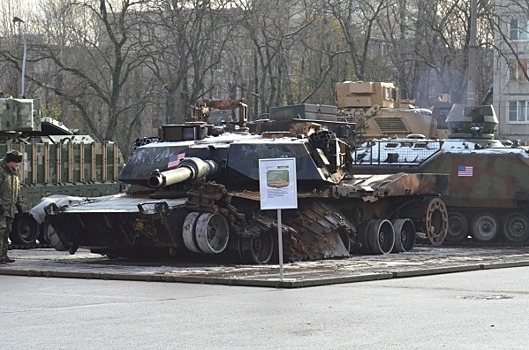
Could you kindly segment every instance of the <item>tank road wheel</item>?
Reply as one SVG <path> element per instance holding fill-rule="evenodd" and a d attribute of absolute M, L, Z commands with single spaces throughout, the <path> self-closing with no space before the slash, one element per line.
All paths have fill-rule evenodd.
<path fill-rule="evenodd" d="M 489 212 L 482 212 L 475 215 L 472 221 L 472 231 L 474 240 L 485 243 L 492 242 L 496 240 L 499 232 L 499 222 L 497 216 Z"/>
<path fill-rule="evenodd" d="M 430 201 L 427 208 L 426 217 L 426 233 L 432 245 L 437 246 L 441 245 L 446 237 L 448 232 L 448 215 L 446 207 L 443 201 L 439 198 L 435 198 Z"/>
<path fill-rule="evenodd" d="M 222 214 L 204 213 L 199 216 L 199 217 L 196 223 L 195 230 L 195 236 L 197 244 L 201 251 L 205 253 L 218 254 L 225 250 L 227 246 L 229 238 L 229 229 L 227 220 Z"/>
<path fill-rule="evenodd" d="M 12 226 L 12 231 L 10 235 L 10 238 L 14 244 L 18 245 L 31 246 L 35 244 L 39 234 L 39 225 L 31 215 L 27 213 L 22 214 L 18 214 L 14 220 Z"/>
<path fill-rule="evenodd" d="M 272 236 L 272 232 L 267 232 L 255 237 L 241 237 L 239 241 L 239 253 L 244 263 L 249 264 L 267 264 L 271 259 L 274 249 L 274 245 Z"/>
<path fill-rule="evenodd" d="M 448 233 L 446 239 L 451 242 L 459 242 L 466 238 L 468 234 L 468 223 L 467 219 L 463 213 L 457 212 L 449 212 L 448 215 L 449 226 L 448 227 Z"/>
<path fill-rule="evenodd" d="M 508 215 L 505 220 L 503 227 L 504 236 L 509 243 L 519 244 L 525 242 L 529 240 L 529 221 L 526 215 L 522 213 L 516 212 L 515 213 Z"/>
<path fill-rule="evenodd" d="M 200 253 L 202 252 L 199 248 L 195 238 L 195 227 L 199 217 L 201 213 L 195 212 L 190 212 L 186 217 L 183 224 L 182 229 L 182 233 L 184 245 L 189 251 L 196 253 Z"/>
<path fill-rule="evenodd" d="M 356 206 L 353 212 L 353 216 L 352 218 L 355 223 L 360 223 L 366 220 L 374 215 L 374 209 L 372 205 L 366 204 L 364 205 L 360 205 Z"/>
<path fill-rule="evenodd" d="M 391 252 L 393 248 L 395 241 L 395 235 L 393 226 L 389 220 L 383 219 L 385 220 L 373 220 L 368 229 L 368 243 L 372 254 L 387 254 Z"/>
<path fill-rule="evenodd" d="M 357 241 L 360 245 L 360 252 L 365 254 L 369 254 L 370 250 L 368 240 L 368 235 L 369 227 L 374 220 L 365 220 L 360 223 L 357 229 L 357 235 L 356 239 Z"/>
<path fill-rule="evenodd" d="M 412 220 L 408 218 L 404 219 L 396 219 L 391 222 L 393 226 L 395 234 L 395 243 L 392 252 L 398 253 L 399 252 L 406 252 L 412 250 L 414 246 L 416 237 L 416 233 L 415 226 Z"/>

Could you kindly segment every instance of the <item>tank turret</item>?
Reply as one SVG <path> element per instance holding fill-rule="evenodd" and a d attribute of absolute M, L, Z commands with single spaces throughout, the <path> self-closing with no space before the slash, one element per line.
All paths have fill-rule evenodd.
<path fill-rule="evenodd" d="M 353 121 L 357 124 L 356 131 L 359 142 L 375 139 L 391 137 L 404 137 L 414 134 L 420 134 L 428 138 L 434 138 L 443 139 L 447 137 L 447 131 L 441 117 L 433 114 L 432 110 L 425 108 L 418 108 L 413 100 L 401 99 L 399 89 L 394 83 L 386 82 L 358 81 L 347 81 L 336 84 L 336 98 L 339 111 L 339 119 Z"/>
<path fill-rule="evenodd" d="M 483 140 L 487 142 L 494 139 L 494 135 L 498 122 L 495 112 L 492 105 L 475 106 L 469 107 L 459 104 L 454 104 L 447 116 L 446 122 L 449 128 L 449 138 L 454 139 L 462 139 Z"/>
<path fill-rule="evenodd" d="M 24 132 L 41 131 L 41 118 L 39 113 L 40 107 L 40 100 L 28 99 L 0 98 L 0 137 L 7 138 L 15 138 L 19 136 Z"/>
<path fill-rule="evenodd" d="M 260 159 L 295 158 L 296 177 L 284 181 L 295 181 L 298 198 L 298 208 L 284 211 L 282 223 L 285 260 L 290 261 L 347 257 L 357 252 L 376 254 L 408 250 L 413 247 L 416 230 L 428 233 L 434 243 L 439 245 L 447 231 L 446 211 L 439 196 L 448 187 L 448 177 L 441 174 L 402 174 L 379 176 L 356 176 L 352 164 L 351 151 L 355 124 L 337 121 L 336 110 L 328 109 L 334 116 L 311 112 L 322 108 L 314 105 L 276 109 L 272 114 L 280 113 L 278 120 L 261 121 L 255 124 L 252 133 L 245 125 L 212 137 L 208 124 L 195 122 L 162 126 L 158 141 L 137 146 L 119 176 L 119 180 L 128 185 L 128 192 L 104 198 L 88 198 L 82 202 L 62 207 L 49 205 L 49 218 L 63 245 L 73 253 L 80 246 L 105 254 L 123 256 L 158 254 L 185 256 L 189 254 L 216 254 L 220 258 L 255 264 L 268 263 L 278 248 L 277 234 L 278 226 L 274 211 L 260 210 Z M 285 187 L 273 188 L 269 195 L 281 195 Z"/>

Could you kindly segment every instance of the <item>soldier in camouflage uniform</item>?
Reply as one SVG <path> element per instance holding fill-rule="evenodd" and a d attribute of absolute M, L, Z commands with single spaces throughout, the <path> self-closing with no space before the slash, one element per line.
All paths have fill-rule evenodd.
<path fill-rule="evenodd" d="M 20 199 L 20 181 L 17 175 L 17 171 L 22 161 L 22 156 L 16 149 L 8 152 L 0 164 L 0 263 L 4 264 L 13 262 L 15 261 L 7 256 L 8 248 L 8 239 L 11 231 L 13 220 L 17 211 L 21 214 L 22 210 Z"/>

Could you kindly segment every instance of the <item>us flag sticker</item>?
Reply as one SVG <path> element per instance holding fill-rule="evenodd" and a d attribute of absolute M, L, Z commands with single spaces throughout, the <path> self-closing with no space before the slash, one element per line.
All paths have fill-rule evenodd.
<path fill-rule="evenodd" d="M 169 159 L 167 167 L 169 168 L 176 167 L 185 157 L 185 153 L 180 153 L 177 155 L 172 154 L 169 158 Z"/>
<path fill-rule="evenodd" d="M 473 166 L 465 166 L 462 165 L 458 166 L 457 176 L 462 177 L 472 177 L 473 175 Z"/>

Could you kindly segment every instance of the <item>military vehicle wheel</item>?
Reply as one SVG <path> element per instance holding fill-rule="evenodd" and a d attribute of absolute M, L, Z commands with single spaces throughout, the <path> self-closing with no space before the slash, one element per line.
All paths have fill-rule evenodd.
<path fill-rule="evenodd" d="M 39 225 L 31 215 L 27 213 L 22 214 L 18 214 L 13 221 L 12 230 L 10 238 L 13 243 L 17 245 L 21 245 L 30 246 L 35 244 L 39 234 Z"/>
<path fill-rule="evenodd" d="M 404 219 L 396 219 L 391 222 L 393 226 L 395 234 L 395 243 L 392 252 L 398 253 L 399 252 L 404 252 L 412 250 L 414 246 L 416 237 L 416 233 L 415 226 L 412 220 L 408 218 Z"/>
<path fill-rule="evenodd" d="M 196 223 L 195 230 L 195 236 L 198 246 L 203 253 L 218 254 L 225 250 L 227 246 L 229 238 L 229 229 L 227 220 L 222 214 L 204 213 L 199 216 L 199 217 Z"/>
<path fill-rule="evenodd" d="M 197 244 L 195 236 L 195 230 L 196 224 L 201 213 L 195 212 L 190 212 L 186 217 L 183 224 L 182 229 L 182 236 L 185 247 L 190 251 L 196 253 L 202 253 Z"/>
<path fill-rule="evenodd" d="M 370 249 L 372 254 L 387 254 L 391 252 L 393 248 L 395 241 L 395 234 L 393 226 L 389 220 L 383 219 L 385 220 L 373 220 L 369 226 L 368 233 L 368 240 Z"/>
<path fill-rule="evenodd" d="M 239 253 L 244 263 L 249 264 L 267 264 L 271 259 L 273 253 L 274 247 L 273 240 L 271 232 L 263 233 L 257 237 L 241 237 L 239 243 Z"/>
<path fill-rule="evenodd" d="M 506 240 L 510 243 L 518 244 L 523 243 L 529 240 L 529 221 L 526 215 L 522 213 L 516 212 L 515 213 L 508 215 L 504 221 L 503 230 Z"/>
<path fill-rule="evenodd" d="M 372 205 L 365 204 L 367 205 L 359 205 L 354 209 L 352 218 L 355 223 L 360 223 L 370 217 L 373 217 L 374 210 Z"/>
<path fill-rule="evenodd" d="M 473 239 L 479 242 L 485 243 L 494 241 L 497 239 L 499 231 L 499 222 L 497 216 L 489 212 L 480 212 L 473 217 L 472 224 L 472 229 Z"/>
<path fill-rule="evenodd" d="M 428 207 L 426 213 L 426 233 L 432 245 L 437 246 L 441 245 L 446 237 L 448 232 L 448 215 L 446 207 L 443 201 L 439 198 L 434 198 L 429 202 Z"/>
<path fill-rule="evenodd" d="M 358 225 L 357 232 L 357 242 L 360 243 L 360 249 L 359 249 L 361 253 L 368 254 L 371 252 L 369 247 L 368 238 L 368 232 L 370 224 L 375 220 L 366 220 L 362 222 Z"/>
<path fill-rule="evenodd" d="M 459 242 L 466 238 L 468 234 L 468 223 L 467 219 L 465 215 L 459 212 L 449 212 L 448 215 L 449 226 L 448 227 L 448 233 L 446 239 L 451 242 Z"/>
<path fill-rule="evenodd" d="M 50 241 L 47 228 L 49 225 L 48 223 L 44 223 L 40 225 L 40 227 L 39 234 L 37 238 L 40 244 L 50 244 Z"/>

